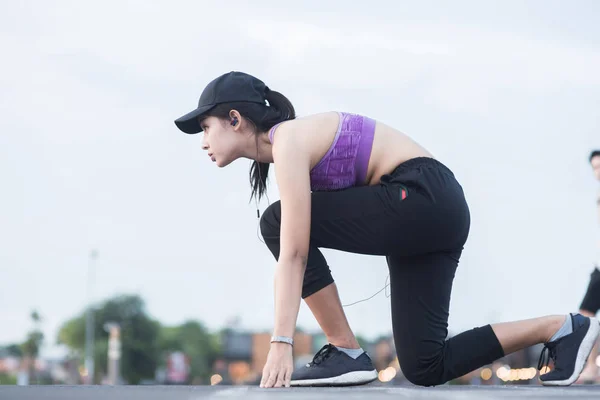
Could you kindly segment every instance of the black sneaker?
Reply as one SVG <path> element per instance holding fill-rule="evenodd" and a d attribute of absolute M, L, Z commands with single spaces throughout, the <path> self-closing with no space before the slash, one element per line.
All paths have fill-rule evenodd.
<path fill-rule="evenodd" d="M 586 363 L 592 349 L 599 334 L 600 328 L 598 321 L 594 318 L 589 318 L 579 314 L 571 314 L 573 329 L 572 333 L 552 342 L 546 343 L 542 351 L 538 365 L 538 369 L 542 370 L 544 356 L 547 351 L 548 355 L 546 365 L 547 367 L 551 358 L 554 363 L 554 368 L 549 372 L 539 377 L 543 385 L 552 386 L 566 386 L 570 385 L 576 381 L 581 373 Z"/>
<path fill-rule="evenodd" d="M 378 375 L 369 356 L 365 352 L 356 359 L 354 359 L 338 349 L 333 345 L 327 344 L 317 352 L 312 361 L 296 371 L 293 372 L 290 384 L 292 386 L 346 386 L 361 385 L 369 383 L 377 379 Z"/>

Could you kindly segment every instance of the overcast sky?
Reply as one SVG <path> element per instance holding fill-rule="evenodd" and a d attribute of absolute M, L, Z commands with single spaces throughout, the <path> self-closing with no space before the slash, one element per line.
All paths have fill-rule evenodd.
<path fill-rule="evenodd" d="M 253 74 L 291 99 L 299 115 L 334 110 L 362 113 L 407 132 L 453 170 L 465 190 L 472 211 L 472 229 L 454 284 L 449 327 L 454 334 L 482 324 L 578 310 L 598 250 L 595 195 L 598 188 L 586 159 L 591 148 L 600 146 L 600 3 L 596 1 L 374 1 L 351 3 L 347 1 L 226 1 L 111 1 L 95 2 L 39 1 L 2 2 L 0 6 L 0 185 L 0 344 L 22 340 L 30 327 L 29 310 L 37 307 L 45 319 L 43 327 L 51 345 L 62 322 L 84 310 L 89 249 L 98 249 L 93 298 L 98 301 L 119 293 L 138 293 L 147 301 L 148 311 L 163 323 L 174 324 L 189 318 L 202 320 L 213 330 L 239 314 L 243 328 L 270 331 L 273 322 L 273 257 L 258 239 L 256 211 L 249 200 L 248 160 L 242 160 L 218 170 L 201 149 L 201 136 L 185 135 L 176 129 L 173 120 L 194 108 L 203 86 L 217 76 L 235 69 Z M 324 250 L 345 304 L 366 298 L 383 287 L 387 274 L 385 259 Z M 346 309 L 354 331 L 371 338 L 391 331 L 389 299 L 382 293 L 371 300 Z M 297 324 L 310 331 L 319 328 L 304 304 Z M 269 192 L 271 202 L 279 198 L 273 174 Z"/>

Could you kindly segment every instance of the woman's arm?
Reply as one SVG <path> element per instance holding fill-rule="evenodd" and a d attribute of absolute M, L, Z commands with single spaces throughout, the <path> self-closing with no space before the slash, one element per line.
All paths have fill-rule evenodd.
<path fill-rule="evenodd" d="M 311 217 L 310 160 L 308 144 L 306 138 L 299 132 L 295 132 L 293 124 L 284 124 L 278 130 L 278 134 L 273 147 L 273 156 L 277 181 L 280 193 L 281 212 L 280 253 L 275 274 L 275 307 L 274 336 L 282 336 L 293 337 L 300 305 L 303 280 L 308 255 Z"/>

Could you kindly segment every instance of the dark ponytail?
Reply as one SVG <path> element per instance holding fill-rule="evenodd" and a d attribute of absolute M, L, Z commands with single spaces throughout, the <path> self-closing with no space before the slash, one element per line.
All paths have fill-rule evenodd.
<path fill-rule="evenodd" d="M 267 107 L 269 110 L 264 121 L 264 128 L 259 131 L 268 131 L 275 125 L 280 122 L 288 120 L 295 119 L 295 110 L 291 102 L 282 94 L 276 91 L 273 91 L 267 88 L 265 96 L 269 106 Z M 270 163 L 262 163 L 257 161 L 253 161 L 250 170 L 249 178 L 252 190 L 250 199 L 255 196 L 260 200 L 266 191 L 266 186 Z"/>
<path fill-rule="evenodd" d="M 212 116 L 228 120 L 230 111 L 234 109 L 240 112 L 240 114 L 254 125 L 258 134 L 260 132 L 267 132 L 277 123 L 296 118 L 295 110 L 291 102 L 282 94 L 267 88 L 265 92 L 265 99 L 269 105 L 245 102 L 236 102 L 224 104 L 219 104 L 205 115 Z M 266 186 L 270 163 L 264 163 L 253 160 L 249 173 L 251 192 L 250 201 L 255 196 L 259 201 L 266 192 Z"/>

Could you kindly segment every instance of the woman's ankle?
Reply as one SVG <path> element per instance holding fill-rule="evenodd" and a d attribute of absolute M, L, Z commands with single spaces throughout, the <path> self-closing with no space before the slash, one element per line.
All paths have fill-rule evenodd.
<path fill-rule="evenodd" d="M 550 342 L 551 338 L 555 335 L 565 322 L 567 318 L 567 315 L 554 315 L 546 317 L 548 321 L 546 325 L 547 329 L 545 331 L 543 338 L 543 343 Z"/>
<path fill-rule="evenodd" d="M 579 310 L 579 313 L 584 316 L 589 317 L 595 317 L 595 313 L 591 312 L 592 311 L 583 310 Z"/>
<path fill-rule="evenodd" d="M 337 347 L 339 347 L 349 349 L 359 349 L 360 345 L 359 344 L 354 336 L 345 336 L 341 337 L 327 337 L 328 342 Z"/>

